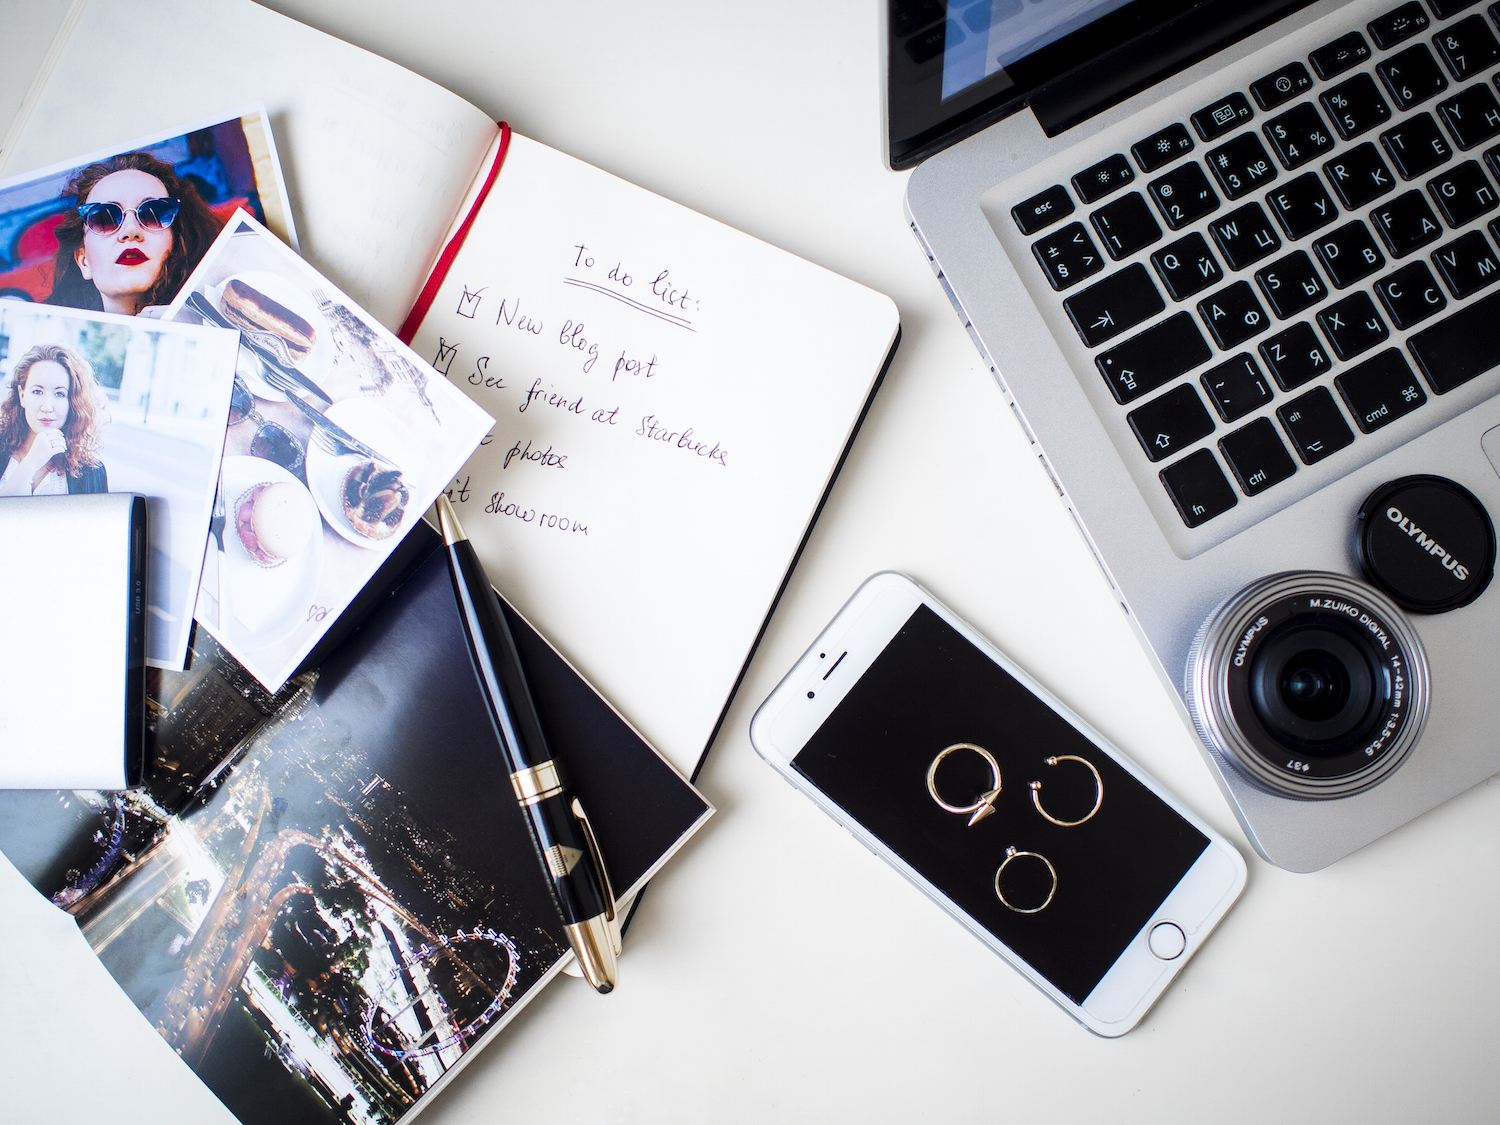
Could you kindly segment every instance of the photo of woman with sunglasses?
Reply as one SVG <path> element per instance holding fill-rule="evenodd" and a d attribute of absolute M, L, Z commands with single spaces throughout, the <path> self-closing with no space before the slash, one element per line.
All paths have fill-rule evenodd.
<path fill-rule="evenodd" d="M 134 315 L 147 306 L 168 304 L 224 225 L 206 205 L 192 182 L 178 177 L 172 166 L 144 152 L 130 152 L 85 167 L 68 181 L 62 195 L 77 202 L 55 229 L 57 243 L 52 290 L 45 303 Z"/>
<path fill-rule="evenodd" d="M 89 364 L 66 346 L 51 344 L 32 347 L 16 364 L 6 393 L 0 403 L 0 495 L 17 496 L 108 492 L 107 472 L 98 455 L 104 398 Z"/>

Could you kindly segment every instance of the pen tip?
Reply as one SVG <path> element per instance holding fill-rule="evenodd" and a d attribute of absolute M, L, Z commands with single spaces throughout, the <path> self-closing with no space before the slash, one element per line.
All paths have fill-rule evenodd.
<path fill-rule="evenodd" d="M 436 505 L 441 532 L 447 545 L 452 545 L 467 538 L 462 529 L 451 504 L 446 494 L 440 493 L 437 498 Z"/>

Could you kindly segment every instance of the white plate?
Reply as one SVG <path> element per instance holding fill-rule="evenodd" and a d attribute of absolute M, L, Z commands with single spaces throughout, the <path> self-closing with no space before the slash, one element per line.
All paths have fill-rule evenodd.
<path fill-rule="evenodd" d="M 231 281 L 238 280 L 271 298 L 303 318 L 313 327 L 315 334 L 314 344 L 308 355 L 294 365 L 297 370 L 323 387 L 331 370 L 336 350 L 330 325 L 319 311 L 318 304 L 308 291 L 295 282 L 275 274 L 264 272 L 246 272 L 226 278 L 224 282 L 208 288 L 205 295 L 215 309 L 223 313 L 220 302 L 224 290 Z M 265 381 L 259 356 L 242 345 L 239 356 L 238 372 L 256 396 L 269 401 L 285 401 L 286 396 L 273 388 Z"/>
<path fill-rule="evenodd" d="M 260 483 L 289 483 L 303 490 L 303 484 L 284 468 L 268 460 L 246 456 L 224 456 L 219 484 L 225 501 L 226 520 L 223 532 L 225 573 L 231 619 L 221 623 L 226 642 L 248 650 L 281 641 L 305 621 L 322 576 L 323 528 L 319 522 L 303 551 L 274 568 L 263 568 L 250 557 L 236 529 L 236 507 L 243 495 Z"/>
<path fill-rule="evenodd" d="M 335 456 L 327 452 L 311 437 L 308 442 L 305 467 L 310 493 L 329 526 L 347 541 L 361 547 L 374 548 L 393 543 L 403 536 L 413 521 L 421 516 L 416 500 L 421 490 L 422 455 L 418 444 L 404 422 L 373 400 L 349 397 L 334 404 L 325 413 L 329 419 L 391 460 L 402 471 L 403 481 L 412 498 L 405 510 L 402 523 L 392 535 L 381 539 L 372 538 L 355 529 L 345 513 L 342 496 L 344 484 L 350 472 L 367 459 L 355 454 Z"/>

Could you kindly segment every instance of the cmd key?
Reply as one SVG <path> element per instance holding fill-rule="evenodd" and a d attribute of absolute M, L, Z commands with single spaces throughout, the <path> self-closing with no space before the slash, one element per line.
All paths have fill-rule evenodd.
<path fill-rule="evenodd" d="M 1064 301 L 1065 309 L 1084 343 L 1090 347 L 1097 346 L 1163 310 L 1165 303 L 1143 265 L 1136 263 L 1077 293 Z"/>

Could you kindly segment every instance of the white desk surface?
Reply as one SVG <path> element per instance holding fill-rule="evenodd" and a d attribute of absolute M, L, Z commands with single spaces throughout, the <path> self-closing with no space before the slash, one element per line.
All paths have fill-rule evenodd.
<path fill-rule="evenodd" d="M 1058 498 L 904 224 L 904 177 L 881 164 L 881 12 L 878 0 L 696 4 L 666 1 L 276 0 L 271 6 L 417 70 L 534 137 L 889 294 L 901 308 L 905 339 L 700 778 L 720 814 L 652 886 L 631 928 L 617 993 L 601 998 L 567 977 L 548 989 L 436 1099 L 424 1122 L 1077 1121 L 1494 1121 L 1500 1118 L 1500 957 L 1500 779 L 1491 780 L 1317 875 L 1289 875 L 1255 857 Z M 756 706 L 862 579 L 895 568 L 927 584 L 1243 849 L 1252 873 L 1240 903 L 1138 1029 L 1117 1042 L 1092 1038 L 781 780 L 753 753 L 746 730 Z M 75 926 L 0 862 L 0 1122 L 231 1122 L 228 1113 L 154 1035 L 88 950 Z M 67 6 L 63 0 L 0 0 L 0 134 Z"/>

